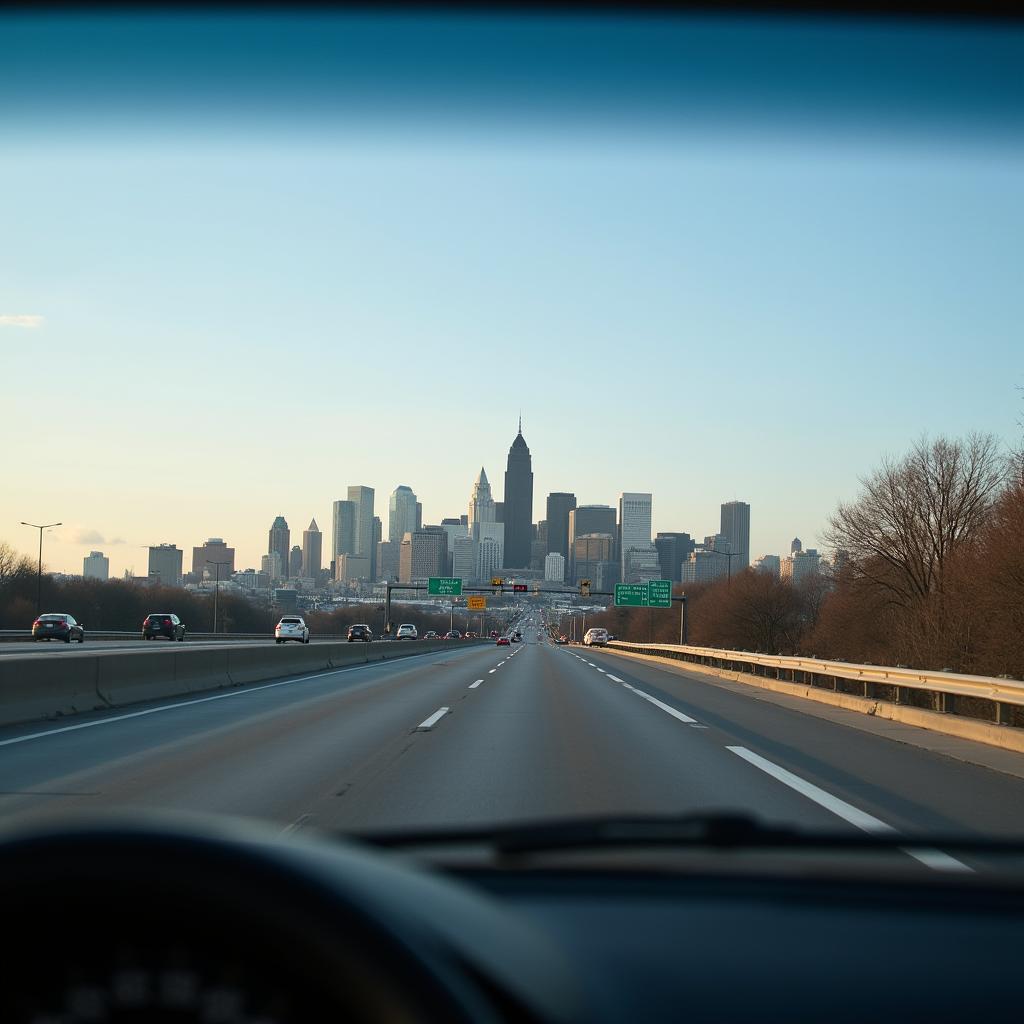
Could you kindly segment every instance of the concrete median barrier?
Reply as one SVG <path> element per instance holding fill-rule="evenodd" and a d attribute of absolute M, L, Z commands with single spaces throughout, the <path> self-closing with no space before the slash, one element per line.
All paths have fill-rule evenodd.
<path fill-rule="evenodd" d="M 185 644 L 172 651 L 117 651 L 49 657 L 31 656 L 0 659 L 0 726 L 244 685 L 253 684 L 362 664 L 484 645 L 484 641 L 455 643 L 442 641 L 350 643 L 342 642 L 276 645 L 269 642 L 249 645 L 226 645 L 221 649 L 191 649 Z"/>

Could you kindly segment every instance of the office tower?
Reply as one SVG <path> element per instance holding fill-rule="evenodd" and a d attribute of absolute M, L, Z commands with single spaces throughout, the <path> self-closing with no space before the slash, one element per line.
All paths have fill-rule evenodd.
<path fill-rule="evenodd" d="M 568 578 L 573 581 L 579 577 L 574 564 L 574 545 L 577 538 L 590 534 L 609 534 L 614 539 L 617 534 L 616 510 L 610 506 L 604 505 L 583 505 L 569 511 L 569 555 Z M 613 550 L 612 558 L 617 560 L 617 550 Z"/>
<path fill-rule="evenodd" d="M 611 533 L 584 534 L 574 541 L 572 562 L 575 574 L 571 581 L 577 583 L 581 580 L 590 579 L 592 591 L 611 591 L 619 579 L 618 563 L 614 560 L 615 538 Z"/>
<path fill-rule="evenodd" d="M 415 493 L 407 485 L 399 485 L 392 493 L 389 500 L 389 524 L 388 541 L 401 545 L 406 533 L 411 533 L 416 529 L 417 501 Z"/>
<path fill-rule="evenodd" d="M 472 488 L 468 512 L 468 522 L 471 532 L 474 525 L 479 522 L 496 522 L 495 506 L 490 485 L 485 470 L 481 467 L 478 477 L 474 483 Z"/>
<path fill-rule="evenodd" d="M 523 569 L 529 567 L 530 557 L 531 529 L 533 522 L 533 478 L 531 454 L 522 434 L 520 420 L 519 431 L 509 450 L 505 477 L 504 500 L 504 560 L 506 568 Z"/>
<path fill-rule="evenodd" d="M 302 556 L 302 570 L 301 575 L 306 578 L 318 579 L 322 569 L 322 535 L 314 518 L 307 529 L 303 533 Z"/>
<path fill-rule="evenodd" d="M 657 550 L 661 569 L 661 578 L 679 582 L 681 578 L 681 567 L 683 562 L 689 560 L 689 556 L 695 549 L 695 543 L 689 534 L 684 532 L 660 532 L 656 535 L 654 543 Z"/>
<path fill-rule="evenodd" d="M 300 545 L 295 545 L 290 549 L 289 558 L 289 574 L 290 578 L 298 578 L 302 575 L 303 553 Z"/>
<path fill-rule="evenodd" d="M 703 545 L 696 548 L 682 565 L 681 570 L 681 582 L 685 584 L 690 583 L 704 583 L 727 577 L 729 560 L 720 550 Z"/>
<path fill-rule="evenodd" d="M 401 582 L 411 582 L 425 580 L 430 577 L 443 575 L 447 564 L 447 534 L 440 526 L 428 526 L 423 529 L 407 533 L 401 544 L 399 573 Z"/>
<path fill-rule="evenodd" d="M 332 516 L 332 535 L 331 564 L 333 577 L 337 580 L 337 561 L 341 554 L 355 554 L 355 546 L 356 509 L 353 502 L 338 500 L 333 503 Z"/>
<path fill-rule="evenodd" d="M 377 580 L 378 576 L 378 565 L 377 560 L 378 550 L 378 546 L 382 539 L 382 521 L 380 517 L 375 515 L 373 518 L 373 526 L 371 552 L 371 579 Z"/>
<path fill-rule="evenodd" d="M 290 532 L 287 522 L 282 515 L 275 518 L 269 533 L 268 553 L 278 552 L 280 560 L 281 576 L 287 577 L 289 568 Z"/>
<path fill-rule="evenodd" d="M 568 559 L 569 555 L 569 513 L 577 507 L 577 500 L 575 494 L 566 492 L 551 492 L 547 498 L 547 551 L 552 552 L 558 552 Z"/>
<path fill-rule="evenodd" d="M 622 583 L 646 582 L 642 577 L 647 576 L 653 570 L 660 574 L 657 552 L 651 541 L 652 494 L 644 492 L 624 492 L 620 495 L 618 528 L 620 565 Z"/>
<path fill-rule="evenodd" d="M 565 557 L 559 552 L 551 552 L 545 557 L 544 566 L 544 580 L 550 582 L 564 582 L 566 561 Z"/>
<path fill-rule="evenodd" d="M 816 549 L 803 550 L 799 548 L 794 550 L 791 556 L 782 560 L 780 566 L 780 575 L 783 580 L 788 580 L 793 583 L 797 583 L 809 576 L 817 575 L 820 570 L 820 556 Z"/>
<path fill-rule="evenodd" d="M 505 522 L 504 516 L 505 508 L 505 503 L 502 501 L 495 501 L 495 521 L 501 523 Z"/>
<path fill-rule="evenodd" d="M 373 551 L 374 489 L 366 486 L 349 486 L 347 494 L 348 499 L 354 506 L 354 519 L 353 554 L 372 560 Z"/>
<path fill-rule="evenodd" d="M 448 539 L 448 554 L 449 564 L 447 572 L 451 575 L 455 575 L 452 565 L 452 559 L 454 554 L 455 544 L 457 540 L 468 536 L 468 527 L 464 525 L 459 517 L 449 517 L 442 519 L 441 526 L 445 531 Z"/>
<path fill-rule="evenodd" d="M 452 576 L 471 581 L 477 579 L 476 571 L 477 567 L 477 543 L 468 533 L 455 538 L 452 544 Z"/>
<path fill-rule="evenodd" d="M 269 582 L 282 578 L 282 569 L 280 551 L 273 551 L 261 557 L 261 574 L 265 576 Z"/>
<path fill-rule="evenodd" d="M 791 543 L 791 555 L 796 553 L 802 551 L 802 543 L 799 537 L 795 537 Z"/>
<path fill-rule="evenodd" d="M 781 560 L 779 555 L 765 554 L 753 562 L 753 567 L 756 571 L 766 573 L 778 579 L 781 574 Z"/>
<path fill-rule="evenodd" d="M 423 523 L 423 510 L 421 502 L 417 501 L 415 512 L 415 526 L 416 530 L 422 529 Z"/>
<path fill-rule="evenodd" d="M 481 581 L 489 581 L 491 577 L 502 574 L 502 546 L 494 537 L 484 536 L 477 544 L 477 559 L 476 578 Z"/>
<path fill-rule="evenodd" d="M 750 565 L 750 504 L 740 501 L 730 501 L 721 505 L 721 521 L 720 532 L 728 540 L 731 551 L 736 555 L 732 560 L 732 573 L 741 572 Z"/>
<path fill-rule="evenodd" d="M 216 566 L 208 563 L 228 563 L 227 565 L 221 564 L 220 573 L 220 580 L 228 578 L 235 570 L 235 551 L 233 547 L 228 547 L 222 538 L 209 538 L 202 546 L 193 546 L 192 555 L 191 573 L 198 581 L 203 579 L 204 571 L 208 570 L 211 578 L 215 578 L 217 571 Z"/>
<path fill-rule="evenodd" d="M 101 551 L 91 551 L 90 554 L 83 559 L 83 577 L 86 579 L 93 579 L 105 581 L 109 580 L 109 560 Z"/>
<path fill-rule="evenodd" d="M 150 580 L 168 586 L 180 586 L 182 581 L 183 552 L 175 544 L 163 543 L 157 546 L 149 546 L 148 572 Z"/>
<path fill-rule="evenodd" d="M 377 579 L 384 581 L 393 581 L 398 580 L 400 567 L 400 545 L 389 541 L 381 541 L 377 547 L 377 560 L 376 565 Z"/>
<path fill-rule="evenodd" d="M 335 569 L 336 577 L 339 581 L 351 582 L 361 580 L 369 580 L 371 571 L 371 559 L 367 556 L 344 553 L 338 557 Z"/>

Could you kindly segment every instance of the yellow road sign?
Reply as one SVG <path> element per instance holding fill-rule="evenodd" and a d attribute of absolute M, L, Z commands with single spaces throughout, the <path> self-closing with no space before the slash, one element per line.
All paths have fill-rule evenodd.
<path fill-rule="evenodd" d="M 491 577 L 491 587 L 499 587 L 503 585 L 503 577 Z"/>
<path fill-rule="evenodd" d="M 486 609 L 487 602 L 486 597 L 473 595 L 467 598 L 467 609 L 473 611 L 481 611 Z"/>

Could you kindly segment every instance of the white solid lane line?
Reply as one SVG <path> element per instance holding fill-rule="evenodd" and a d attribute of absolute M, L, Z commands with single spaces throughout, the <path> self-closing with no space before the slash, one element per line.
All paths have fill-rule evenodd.
<path fill-rule="evenodd" d="M 726 746 L 728 750 L 808 799 L 865 832 L 886 835 L 899 834 L 895 828 L 818 787 L 742 746 Z M 973 871 L 970 867 L 941 851 L 926 849 L 920 850 L 906 849 L 905 852 L 927 866 L 940 870 Z"/>
<path fill-rule="evenodd" d="M 616 676 L 609 673 L 608 675 L 608 679 L 614 682 L 619 683 L 624 683 L 624 680 Z"/>
<path fill-rule="evenodd" d="M 598 671 L 603 674 L 606 674 L 606 670 L 598 666 L 594 666 L 597 670 Z"/>
<path fill-rule="evenodd" d="M 496 669 L 492 668 L 493 669 L 488 670 L 488 674 L 492 674 L 496 672 Z"/>
<path fill-rule="evenodd" d="M 479 679 L 469 685 L 469 688 L 475 688 L 479 687 L 482 683 L 484 679 Z"/>
<path fill-rule="evenodd" d="M 650 695 L 634 687 L 628 683 L 623 683 L 622 685 L 651 703 L 678 720 L 687 724 L 694 724 L 696 720 L 680 712 Z"/>
<path fill-rule="evenodd" d="M 449 707 L 442 707 L 424 721 L 417 727 L 417 731 L 426 731 L 431 729 L 443 716 L 449 712 Z"/>

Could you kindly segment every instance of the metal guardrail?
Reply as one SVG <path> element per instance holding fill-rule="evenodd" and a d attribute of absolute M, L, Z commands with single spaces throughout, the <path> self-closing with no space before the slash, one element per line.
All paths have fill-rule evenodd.
<path fill-rule="evenodd" d="M 630 653 L 668 658 L 730 672 L 744 673 L 764 678 L 771 678 L 885 702 L 907 705 L 941 713 L 961 716 L 1024 729 L 1024 682 L 1006 677 L 995 677 L 821 660 L 809 657 L 772 655 L 685 645 L 642 644 L 614 641 L 607 646 Z"/>

